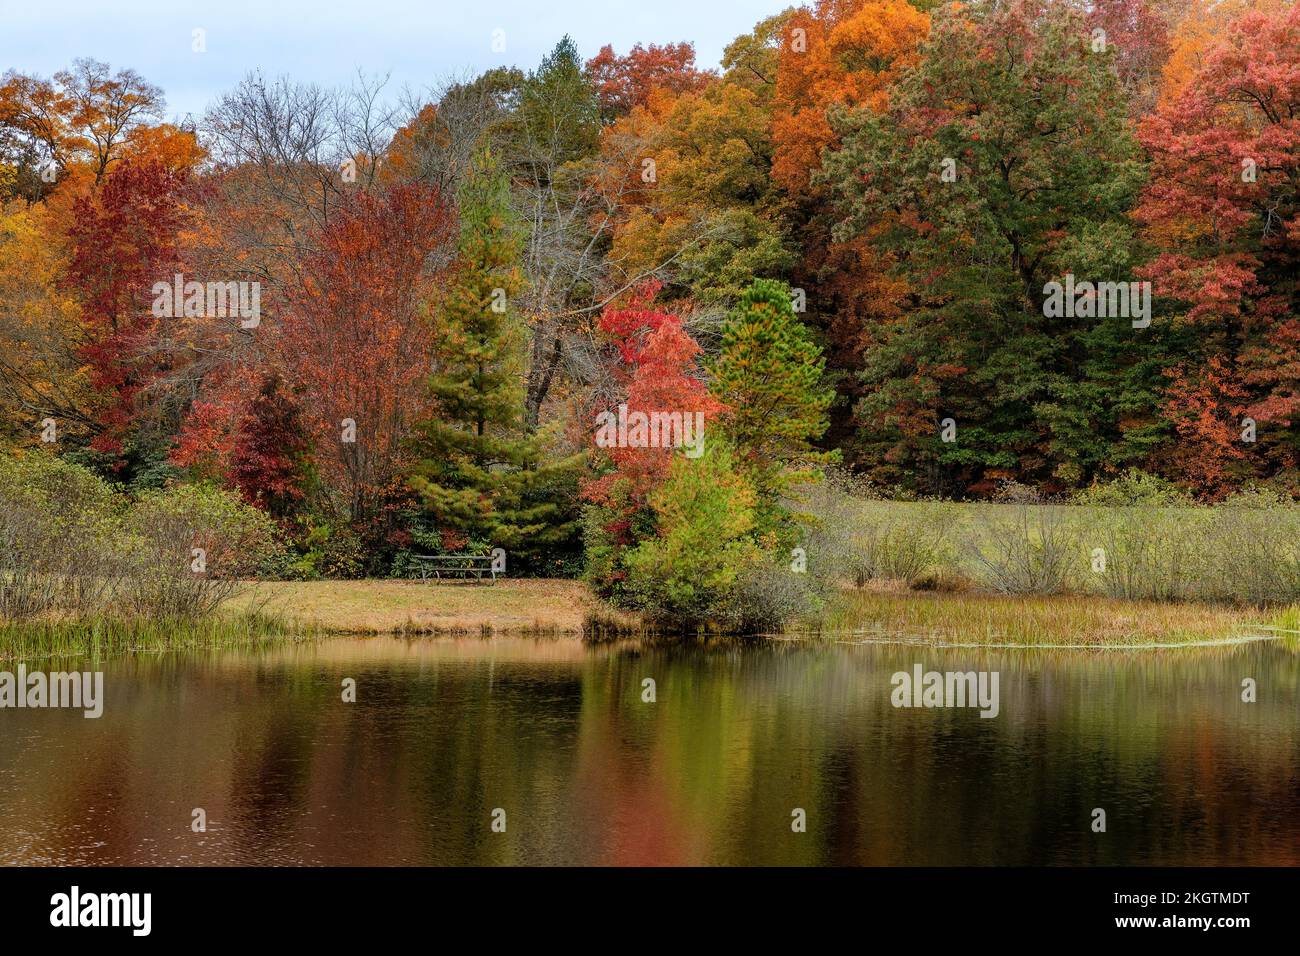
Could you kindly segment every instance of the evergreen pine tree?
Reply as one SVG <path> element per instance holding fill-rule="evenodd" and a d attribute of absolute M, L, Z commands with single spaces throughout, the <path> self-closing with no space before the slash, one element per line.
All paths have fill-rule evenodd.
<path fill-rule="evenodd" d="M 427 383 L 435 405 L 433 417 L 419 425 L 418 460 L 410 482 L 439 528 L 483 545 L 513 549 L 544 549 L 572 536 L 577 528 L 548 493 L 574 469 L 576 457 L 542 463 L 544 435 L 531 432 L 523 425 L 523 330 L 510 308 L 523 283 L 518 263 L 521 235 L 509 209 L 509 183 L 496 158 L 486 150 L 477 156 L 458 196 L 461 228 L 451 281 L 440 304 L 437 367 Z"/>
<path fill-rule="evenodd" d="M 825 358 L 794 312 L 790 291 L 784 283 L 759 279 L 751 284 L 723 326 L 720 352 L 710 367 L 713 394 L 730 407 L 723 417 L 724 427 L 750 469 L 760 491 L 777 491 L 784 482 L 781 476 L 795 463 L 815 464 L 829 460 L 827 455 L 814 451 L 812 443 L 824 434 L 834 390 L 824 385 Z"/>

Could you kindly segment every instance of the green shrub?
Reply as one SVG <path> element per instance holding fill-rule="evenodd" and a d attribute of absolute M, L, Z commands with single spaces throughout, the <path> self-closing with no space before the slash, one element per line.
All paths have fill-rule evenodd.
<path fill-rule="evenodd" d="M 840 469 L 829 469 L 824 481 L 799 486 L 793 493 L 792 509 L 805 523 L 809 571 L 832 580 L 848 580 L 859 588 L 871 580 L 901 580 L 912 586 L 954 561 L 952 531 L 959 508 L 944 502 L 897 502 L 880 500 L 868 484 Z"/>
<path fill-rule="evenodd" d="M 657 518 L 658 534 L 643 540 L 626 554 L 627 589 L 653 622 L 684 630 L 723 625 L 723 621 L 735 618 L 741 577 L 764 561 L 763 553 L 754 537 L 756 492 L 749 480 L 735 469 L 732 454 L 721 441 L 714 441 L 700 458 L 675 457 L 667 480 L 651 495 L 650 504 Z"/>
<path fill-rule="evenodd" d="M 1190 507 L 1194 502 L 1177 486 L 1163 478 L 1131 468 L 1123 475 L 1108 482 L 1098 482 L 1078 494 L 1075 501 L 1080 505 L 1098 507 Z"/>
<path fill-rule="evenodd" d="M 253 577 L 281 551 L 276 525 L 267 515 L 228 492 L 208 485 L 177 485 L 142 495 L 131 507 L 126 521 L 135 572 L 123 598 L 133 613 L 176 617 L 197 616 L 212 612 L 237 589 L 241 580 Z"/>
<path fill-rule="evenodd" d="M 788 553 L 782 549 L 762 560 L 745 566 L 738 575 L 729 601 L 717 611 L 716 622 L 728 632 L 747 634 L 769 631 L 779 631 L 792 621 L 808 621 L 825 607 L 827 597 L 834 585 L 834 581 L 810 569 L 804 573 L 793 573 Z"/>
<path fill-rule="evenodd" d="M 1077 496 L 1076 518 L 1089 569 L 1081 588 L 1124 599 L 1183 600 L 1194 596 L 1206 568 L 1203 558 L 1204 536 L 1210 512 L 1199 507 L 1177 487 L 1160 478 L 1133 469 L 1118 479 L 1091 487 Z"/>
<path fill-rule="evenodd" d="M 950 504 L 933 502 L 867 504 L 864 509 L 864 526 L 859 533 L 849 560 L 855 584 L 860 587 L 868 580 L 883 579 L 904 581 L 910 586 L 936 571 L 953 556 L 951 533 L 956 516 L 956 508 Z"/>
<path fill-rule="evenodd" d="M 299 565 L 307 578 L 356 579 L 365 575 L 366 553 L 359 535 L 346 524 L 311 524 L 302 540 L 306 551 Z"/>
<path fill-rule="evenodd" d="M 1233 496 L 1212 509 L 1212 517 L 1200 546 L 1208 565 L 1199 594 L 1205 599 L 1260 604 L 1281 604 L 1300 601 L 1300 511 L 1294 502 L 1274 491 L 1263 489 L 1250 489 Z"/>
<path fill-rule="evenodd" d="M 116 545 L 123 501 L 118 492 L 91 472 L 40 451 L 22 455 L 0 456 L 0 617 L 17 620 L 55 611 L 82 612 L 103 603 L 124 572 L 122 556 Z"/>
<path fill-rule="evenodd" d="M 637 507 L 631 500 L 626 481 L 620 480 L 609 489 L 607 498 L 601 503 L 588 503 L 582 513 L 582 534 L 585 556 L 583 578 L 597 594 L 618 606 L 635 606 L 637 598 L 629 589 L 627 569 L 624 562 L 629 551 L 637 542 L 656 535 L 656 516 L 650 507 Z"/>
<path fill-rule="evenodd" d="M 860 569 L 860 544 L 868 529 L 867 506 L 872 497 L 869 487 L 845 470 L 837 468 L 827 468 L 822 480 L 804 482 L 790 489 L 789 496 L 784 503 L 786 509 L 802 528 L 799 544 L 805 551 L 809 572 L 832 581 L 850 578 L 866 580 Z"/>
<path fill-rule="evenodd" d="M 1082 562 L 1077 530 L 1071 525 L 1066 507 L 1046 503 L 1027 490 L 1017 486 L 1004 491 L 1003 503 L 977 507 L 972 515 L 961 544 L 964 559 L 974 579 L 989 590 L 1007 594 L 1054 594 L 1063 592 L 1078 573 Z"/>
<path fill-rule="evenodd" d="M 1095 591 L 1117 598 L 1159 600 L 1183 600 L 1195 597 L 1206 570 L 1204 557 L 1205 535 L 1210 515 L 1208 510 L 1196 507 L 1123 506 L 1104 508 L 1080 508 L 1077 515 L 1080 540 L 1089 569 L 1081 589 Z"/>

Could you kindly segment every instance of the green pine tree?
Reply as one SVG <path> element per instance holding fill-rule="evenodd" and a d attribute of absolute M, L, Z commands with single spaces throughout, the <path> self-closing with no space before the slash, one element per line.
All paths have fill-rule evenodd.
<path fill-rule="evenodd" d="M 427 383 L 435 405 L 434 416 L 419 425 L 419 460 L 410 482 L 439 528 L 460 533 L 476 543 L 534 554 L 574 536 L 576 527 L 553 493 L 573 477 L 577 458 L 545 460 L 548 435 L 531 432 L 524 424 L 522 379 L 524 331 L 510 307 L 523 285 L 519 265 L 521 233 L 510 212 L 508 180 L 495 157 L 487 150 L 477 156 L 458 196 L 461 229 L 451 281 L 440 304 L 437 368 Z"/>
<path fill-rule="evenodd" d="M 720 352 L 710 367 L 713 394 L 730 407 L 724 418 L 725 429 L 752 473 L 760 493 L 774 493 L 800 471 L 794 465 L 813 466 L 830 460 L 828 455 L 814 450 L 813 443 L 823 435 L 828 425 L 828 410 L 835 392 L 824 384 L 825 357 L 794 312 L 789 288 L 782 282 L 758 279 L 751 284 L 723 326 Z"/>

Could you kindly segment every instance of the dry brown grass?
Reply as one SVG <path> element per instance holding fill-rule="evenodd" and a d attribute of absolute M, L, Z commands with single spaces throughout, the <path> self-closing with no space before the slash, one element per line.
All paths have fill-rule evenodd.
<path fill-rule="evenodd" d="M 594 596 L 582 582 L 557 579 L 506 579 L 493 584 L 374 579 L 352 581 L 264 582 L 227 603 L 232 611 L 256 607 L 262 612 L 327 632 L 338 634 L 451 634 L 520 633 L 578 635 L 589 613 L 624 622 L 635 628 L 635 617 L 614 611 Z"/>
<path fill-rule="evenodd" d="M 1194 643 L 1258 633 L 1253 625 L 1276 622 L 1274 614 L 1210 604 L 1132 601 L 1091 596 L 1012 596 L 908 590 L 902 583 L 875 581 L 862 590 L 849 590 L 812 629 L 823 632 L 956 643 L 1081 646 Z M 387 580 L 297 582 L 263 582 L 228 602 L 228 611 L 257 611 L 328 634 L 522 635 L 579 636 L 588 617 L 637 632 L 637 616 L 615 611 L 591 594 L 582 582 L 556 579 L 511 579 L 488 585 Z"/>
<path fill-rule="evenodd" d="M 1106 644 L 1129 645 L 1149 643 L 1173 644 L 1212 641 L 1258 633 L 1252 626 L 1267 623 L 1272 617 L 1255 610 L 1207 604 L 1120 600 L 1093 596 L 1010 596 L 968 593 L 911 592 L 901 585 L 878 585 L 871 589 L 848 591 L 819 627 L 823 632 L 838 631 L 955 643 L 1097 646 Z"/>

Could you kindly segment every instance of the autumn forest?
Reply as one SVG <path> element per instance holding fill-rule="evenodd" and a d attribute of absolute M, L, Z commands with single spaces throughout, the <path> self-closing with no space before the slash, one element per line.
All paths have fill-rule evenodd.
<path fill-rule="evenodd" d="M 1300 12 L 1290 0 L 822 0 L 737 29 L 718 68 L 699 66 L 691 42 L 582 52 L 566 37 L 537 65 L 445 80 L 431 64 L 428 91 L 395 90 L 376 77 L 331 90 L 258 73 L 214 98 L 204 114 L 169 123 L 165 91 L 127 65 L 77 58 L 51 77 L 8 71 L 0 81 L 0 493 L 12 539 L 51 537 L 54 523 L 23 531 L 14 504 L 36 487 L 53 521 L 66 519 L 68 486 L 142 540 L 160 540 L 195 513 L 224 530 L 204 554 L 233 573 L 294 579 L 411 576 L 418 554 L 506 552 L 512 574 L 584 578 L 618 605 L 663 608 L 689 623 L 719 615 L 739 627 L 768 611 L 732 596 L 737 580 L 767 594 L 804 535 L 797 490 L 825 475 L 889 500 L 981 501 L 1016 490 L 1060 500 L 1121 480 L 1160 486 L 1183 501 L 1214 504 L 1249 486 L 1286 500 L 1300 495 Z M 89 522 L 59 536 L 115 534 Z"/>

